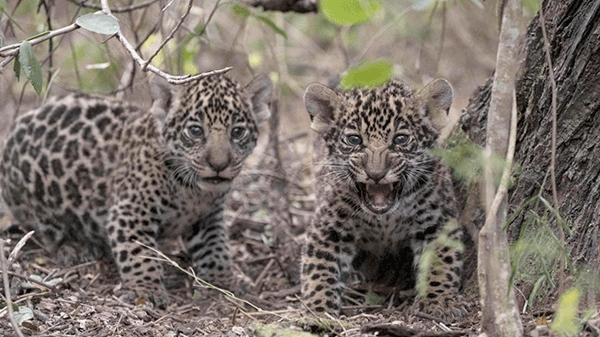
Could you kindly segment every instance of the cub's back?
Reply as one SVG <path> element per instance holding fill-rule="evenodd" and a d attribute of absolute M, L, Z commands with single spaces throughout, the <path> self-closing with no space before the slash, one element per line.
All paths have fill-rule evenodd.
<path fill-rule="evenodd" d="M 108 195 L 109 185 L 108 178 L 117 163 L 123 126 L 127 120 L 139 112 L 138 107 L 114 100 L 81 94 L 75 94 L 49 100 L 40 107 L 21 116 L 14 123 L 6 139 L 0 166 L 0 184 L 3 198 L 12 210 L 13 216 L 23 225 L 29 225 L 33 218 L 44 218 L 53 215 L 72 222 L 76 213 L 79 217 L 90 218 L 92 226 L 96 226 L 104 215 Z"/>

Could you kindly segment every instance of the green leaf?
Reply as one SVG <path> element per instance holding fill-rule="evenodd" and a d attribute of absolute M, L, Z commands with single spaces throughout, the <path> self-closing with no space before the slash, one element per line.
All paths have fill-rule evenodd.
<path fill-rule="evenodd" d="M 16 321 L 19 325 L 23 324 L 23 322 L 33 319 L 34 317 L 32 309 L 28 307 L 20 307 L 18 311 L 14 313 L 14 317 Z"/>
<path fill-rule="evenodd" d="M 76 19 L 76 24 L 85 29 L 93 32 L 108 35 L 113 35 L 117 33 L 120 29 L 118 21 L 114 16 L 98 13 L 94 13 L 81 16 Z"/>
<path fill-rule="evenodd" d="M 578 302 L 581 295 L 581 290 L 577 288 L 572 288 L 564 293 L 560 298 L 555 318 L 551 325 L 551 329 L 552 331 L 562 335 L 571 336 L 578 335 L 581 330 L 581 325 L 577 317 L 578 311 Z"/>
<path fill-rule="evenodd" d="M 19 53 L 19 60 L 21 64 L 21 67 L 27 78 L 32 84 L 36 92 L 41 96 L 42 88 L 42 78 L 41 69 L 39 64 L 33 52 L 31 44 L 27 41 L 23 41 L 20 46 Z"/>
<path fill-rule="evenodd" d="M 390 80 L 392 73 L 392 66 L 389 62 L 383 61 L 375 61 L 373 62 L 365 62 L 358 66 L 348 69 L 341 79 L 341 86 L 344 90 L 360 87 L 374 87 L 385 83 Z"/>
<path fill-rule="evenodd" d="M 15 76 L 18 82 L 20 80 L 20 76 L 21 64 L 18 57 L 16 57 L 14 63 L 13 70 L 15 74 Z"/>
<path fill-rule="evenodd" d="M 251 13 L 250 12 L 247 8 L 237 5 L 233 5 L 232 7 L 232 11 L 236 14 L 241 16 L 245 18 L 247 18 L 249 17 Z"/>
<path fill-rule="evenodd" d="M 257 15 L 256 18 L 257 19 L 265 23 L 273 29 L 276 33 L 281 35 L 285 38 L 287 39 L 287 34 L 280 28 L 270 19 L 266 17 L 261 15 Z"/>
<path fill-rule="evenodd" d="M 319 4 L 319 13 L 322 13 L 326 19 L 337 25 L 351 25 L 361 23 L 369 20 L 376 14 L 381 11 L 381 5 L 379 1 L 375 0 L 322 0 Z"/>
<path fill-rule="evenodd" d="M 6 12 L 7 4 L 6 0 L 0 0 L 0 12 Z"/>
<path fill-rule="evenodd" d="M 445 164 L 452 168 L 454 173 L 460 178 L 467 182 L 471 182 L 479 178 L 483 173 L 484 160 L 482 147 L 470 141 L 468 137 L 460 131 L 456 131 L 446 139 L 447 147 L 441 148 L 435 148 L 430 151 L 433 155 L 443 160 Z"/>
<path fill-rule="evenodd" d="M 523 6 L 529 13 L 533 13 L 534 14 L 538 12 L 539 8 L 539 4 L 537 0 L 524 0 L 523 2 Z"/>
<path fill-rule="evenodd" d="M 376 294 L 376 293 L 370 291 L 368 292 L 367 292 L 365 297 L 365 301 L 367 305 L 380 305 L 384 303 L 385 302 L 385 298 Z"/>

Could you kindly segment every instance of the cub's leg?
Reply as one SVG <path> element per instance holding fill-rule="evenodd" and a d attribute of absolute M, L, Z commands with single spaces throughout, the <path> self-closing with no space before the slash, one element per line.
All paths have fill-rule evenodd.
<path fill-rule="evenodd" d="M 317 314 L 328 313 L 335 316 L 339 315 L 342 295 L 345 287 L 345 281 L 348 277 L 350 264 L 355 253 L 354 243 L 355 235 L 342 231 L 343 224 L 339 221 L 332 223 L 321 220 L 320 211 L 315 218 L 307 236 L 307 241 L 302 256 L 302 269 L 301 273 L 302 293 L 302 299 L 309 309 Z"/>
<path fill-rule="evenodd" d="M 205 281 L 218 286 L 233 289 L 236 285 L 231 268 L 231 258 L 227 232 L 223 218 L 223 202 L 211 211 L 193 224 L 190 235 L 185 238 L 188 253 L 192 259 L 195 271 L 198 277 Z"/>
<path fill-rule="evenodd" d="M 151 248 L 157 248 L 156 239 L 160 221 L 155 206 L 147 210 L 140 209 L 136 212 L 127 200 L 123 200 L 110 209 L 110 217 L 107 227 L 109 240 L 113 255 L 118 267 L 125 289 L 125 300 L 133 302 L 139 298 L 148 299 L 158 306 L 163 308 L 170 301 L 163 284 L 163 266 L 157 259 L 157 255 Z"/>
<path fill-rule="evenodd" d="M 436 237 L 432 237 L 413 245 L 425 248 L 415 251 L 415 262 L 417 266 L 417 289 L 419 296 L 417 300 L 418 309 L 440 318 L 450 321 L 457 317 L 463 316 L 466 312 L 466 305 L 460 292 L 461 284 L 461 276 L 463 264 L 463 247 L 462 243 L 463 227 L 456 226 L 456 220 L 451 219 L 444 227 Z"/>

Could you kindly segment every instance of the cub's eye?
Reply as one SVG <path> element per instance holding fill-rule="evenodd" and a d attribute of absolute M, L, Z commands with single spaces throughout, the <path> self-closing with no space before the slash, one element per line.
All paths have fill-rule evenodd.
<path fill-rule="evenodd" d="M 399 134 L 395 136 L 393 140 L 393 144 L 396 145 L 404 146 L 410 143 L 410 137 L 407 135 L 403 134 Z"/>
<path fill-rule="evenodd" d="M 244 137 L 246 133 L 246 128 L 242 127 L 234 127 L 231 131 L 231 137 L 234 139 L 240 139 Z"/>
<path fill-rule="evenodd" d="M 187 132 L 190 137 L 196 139 L 200 138 L 203 134 L 203 130 L 201 126 L 197 125 L 191 125 L 187 127 Z"/>
<path fill-rule="evenodd" d="M 352 134 L 353 135 L 347 135 L 346 138 L 346 142 L 350 145 L 355 146 L 362 145 L 362 139 L 360 136 Z"/>

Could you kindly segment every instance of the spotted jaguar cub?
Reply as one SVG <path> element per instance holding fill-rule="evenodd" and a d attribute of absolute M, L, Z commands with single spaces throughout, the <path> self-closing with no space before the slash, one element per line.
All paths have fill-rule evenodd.
<path fill-rule="evenodd" d="M 420 279 L 418 288 L 423 287 L 425 295 L 418 300 L 416 308 L 444 318 L 462 314 L 454 306 L 460 286 L 460 276 L 462 265 L 461 229 L 456 222 L 457 213 L 449 169 L 429 152 L 435 145 L 452 101 L 452 88 L 446 80 L 438 78 L 417 94 L 398 80 L 393 80 L 378 88 L 340 93 L 319 84 L 313 84 L 307 88 L 304 99 L 311 121 L 311 128 L 319 135 L 314 166 L 317 195 L 317 209 L 307 236 L 307 241 L 302 258 L 302 297 L 309 309 L 317 313 L 339 314 L 342 294 L 351 268 L 361 271 L 367 280 L 404 288 L 415 287 L 417 271 L 422 270 L 426 278 Z"/>
<path fill-rule="evenodd" d="M 157 237 L 182 236 L 198 277 L 221 286 L 231 286 L 230 256 L 223 219 L 224 202 L 233 180 L 241 170 L 243 160 L 252 152 L 257 140 L 257 124 L 268 117 L 272 85 L 267 77 L 259 77 L 244 88 L 225 76 L 216 75 L 174 88 L 156 81 L 152 91 L 155 99 L 151 111 L 139 108 L 126 102 L 81 94 L 76 94 L 51 100 L 17 119 L 6 141 L 0 167 L 0 182 L 3 197 L 16 221 L 26 228 L 34 229 L 46 247 L 65 263 L 89 261 L 111 253 L 118 266 L 125 290 L 124 297 L 140 296 L 162 306 L 169 300 L 163 285 L 162 264 L 151 258 L 157 255 L 145 246 L 156 247 Z"/>

